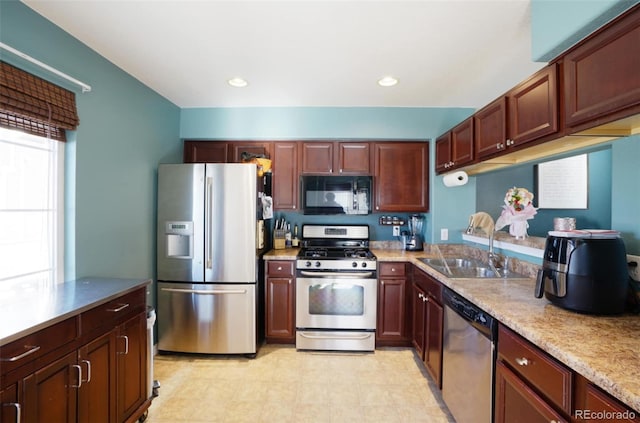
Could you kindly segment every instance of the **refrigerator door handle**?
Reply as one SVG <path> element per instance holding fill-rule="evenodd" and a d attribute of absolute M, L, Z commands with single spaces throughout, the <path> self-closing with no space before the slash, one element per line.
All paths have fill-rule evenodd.
<path fill-rule="evenodd" d="M 162 291 L 170 292 L 191 294 L 206 295 L 234 294 L 246 294 L 247 290 L 238 289 L 234 290 L 197 290 L 189 289 L 167 288 L 161 288 Z"/>
<path fill-rule="evenodd" d="M 206 269 L 212 269 L 212 247 L 213 249 L 211 230 L 213 228 L 212 215 L 212 204 L 213 194 L 212 190 L 213 186 L 213 178 L 207 176 L 206 181 L 205 209 L 205 233 L 206 241 L 205 239 L 206 247 Z"/>

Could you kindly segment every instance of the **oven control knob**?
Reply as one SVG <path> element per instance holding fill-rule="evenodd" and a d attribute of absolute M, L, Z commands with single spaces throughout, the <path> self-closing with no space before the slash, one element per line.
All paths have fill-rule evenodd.
<path fill-rule="evenodd" d="M 364 268 L 368 267 L 367 266 L 367 263 L 366 262 L 362 262 L 361 266 Z"/>
<path fill-rule="evenodd" d="M 352 267 L 356 268 L 358 266 L 357 262 L 352 262 Z"/>
<path fill-rule="evenodd" d="M 315 267 L 320 267 L 321 265 L 322 264 L 318 261 L 315 262 Z"/>
<path fill-rule="evenodd" d="M 312 265 L 310 261 L 307 261 L 305 264 L 306 267 L 311 267 L 311 265 Z"/>

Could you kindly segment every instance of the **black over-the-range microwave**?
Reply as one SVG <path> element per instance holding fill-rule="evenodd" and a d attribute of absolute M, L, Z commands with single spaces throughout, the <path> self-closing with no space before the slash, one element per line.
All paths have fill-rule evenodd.
<path fill-rule="evenodd" d="M 309 215 L 365 215 L 371 213 L 372 176 L 340 176 L 318 175 L 302 175 L 300 179 L 301 202 L 304 214 Z"/>

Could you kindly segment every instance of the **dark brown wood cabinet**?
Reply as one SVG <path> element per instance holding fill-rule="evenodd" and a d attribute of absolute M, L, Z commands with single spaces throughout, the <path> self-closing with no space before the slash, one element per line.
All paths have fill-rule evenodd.
<path fill-rule="evenodd" d="M 507 93 L 508 105 L 508 132 L 507 147 L 518 146 L 558 132 L 559 128 L 559 105 L 558 64 L 552 63 L 539 71 L 523 82 L 512 89 Z"/>
<path fill-rule="evenodd" d="M 269 260 L 265 262 L 266 272 L 265 294 L 266 302 L 265 315 L 266 327 L 266 338 L 267 342 L 272 343 L 295 344 L 295 290 L 294 261 L 286 260 Z"/>
<path fill-rule="evenodd" d="M 542 69 L 525 81 L 510 90 L 506 95 L 497 99 L 474 114 L 475 129 L 474 142 L 476 159 L 481 160 L 504 154 L 514 148 L 559 132 L 559 107 L 558 66 L 554 63 Z"/>
<path fill-rule="evenodd" d="M 227 142 L 221 141 L 201 141 L 185 140 L 183 150 L 183 163 L 229 163 L 228 146 Z"/>
<path fill-rule="evenodd" d="M 338 141 L 332 142 L 311 141 L 301 143 L 301 174 L 308 174 L 363 175 L 370 174 L 370 143 L 366 142 L 346 142 Z"/>
<path fill-rule="evenodd" d="M 270 159 L 273 142 L 266 141 L 210 141 L 184 140 L 183 163 L 238 163 L 242 162 L 242 152 L 258 155 L 263 155 Z"/>
<path fill-rule="evenodd" d="M 378 266 L 379 277 L 378 294 L 376 336 L 376 346 L 409 346 L 411 342 L 410 314 L 411 304 L 408 289 L 410 282 L 409 274 L 407 270 L 407 264 L 402 262 L 381 262 Z"/>
<path fill-rule="evenodd" d="M 444 134 L 436 139 L 436 173 L 442 173 L 447 172 L 469 163 L 474 159 L 474 120 L 472 116 L 456 126 L 450 131 Z"/>
<path fill-rule="evenodd" d="M 531 419 L 522 421 L 541 421 L 540 418 L 551 418 L 561 421 L 567 421 L 572 412 L 573 384 L 573 372 L 568 368 L 538 348 L 501 324 L 498 331 L 498 346 L 497 373 L 495 393 L 496 422 L 511 422 L 513 417 L 519 416 L 522 408 L 526 405 L 531 409 Z"/>
<path fill-rule="evenodd" d="M 299 147 L 300 143 L 294 142 L 274 142 L 273 149 L 272 167 L 273 203 L 274 209 L 279 210 L 295 210 L 299 209 L 298 200 L 299 187 L 298 156 Z"/>
<path fill-rule="evenodd" d="M 137 290 L 36 332 L 5 346 L 0 349 L 3 365 L 0 371 L 0 422 L 15 422 L 17 418 L 16 412 L 20 409 L 23 422 L 122 422 L 137 420 L 151 404 L 147 394 L 147 345 L 145 287 Z M 34 345 L 40 348 L 29 354 L 23 345 Z M 21 345 L 24 352 L 16 355 L 15 347 Z M 4 360 L 11 359 L 12 367 L 4 366 Z"/>
<path fill-rule="evenodd" d="M 477 112 L 473 116 L 475 128 L 474 142 L 476 158 L 484 158 L 492 156 L 502 151 L 506 148 L 507 132 L 507 97 L 501 97 L 494 101 Z"/>
<path fill-rule="evenodd" d="M 423 362 L 428 372 L 438 387 L 442 387 L 442 362 L 444 310 L 442 304 L 442 284 L 418 268 L 414 267 L 413 272 L 413 338 L 412 342 Z"/>
<path fill-rule="evenodd" d="M 591 128 L 598 125 L 640 113 L 640 5 L 637 5 L 614 22 L 586 39 L 570 51 L 562 58 L 563 68 L 563 85 L 565 124 L 574 131 Z"/>
<path fill-rule="evenodd" d="M 374 208 L 376 212 L 427 212 L 429 208 L 429 142 L 377 142 L 372 144 L 374 149 Z"/>
<path fill-rule="evenodd" d="M 495 405 L 495 423 L 510 423 L 514 422 L 525 423 L 531 423 L 568 422 L 565 418 L 551 407 L 532 389 L 516 374 L 507 367 L 502 361 L 497 361 L 496 368 L 495 384 L 496 388 Z"/>

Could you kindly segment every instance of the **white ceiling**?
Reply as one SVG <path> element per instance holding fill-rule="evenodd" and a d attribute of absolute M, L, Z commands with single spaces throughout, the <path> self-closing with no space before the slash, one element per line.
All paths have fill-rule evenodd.
<path fill-rule="evenodd" d="M 492 0 L 282 1 L 260 0 L 256 1 L 104 0 L 22 0 L 30 7 L 154 90 L 180 107 L 304 106 L 481 107 L 545 65 L 531 61 L 530 4 L 528 0 Z M 382 88 L 375 82 L 384 75 L 394 75 L 401 82 L 392 88 Z M 250 85 L 241 89 L 230 87 L 226 81 L 237 76 L 247 79 Z"/>

